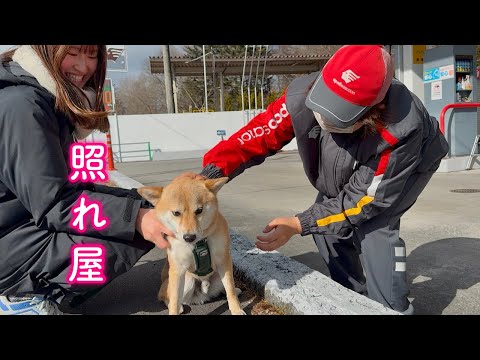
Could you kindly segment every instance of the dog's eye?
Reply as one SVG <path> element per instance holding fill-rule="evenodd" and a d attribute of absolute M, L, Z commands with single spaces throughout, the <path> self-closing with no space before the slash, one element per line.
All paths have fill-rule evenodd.
<path fill-rule="evenodd" d="M 182 214 L 178 211 L 172 211 L 172 214 L 177 217 L 181 215 Z"/>
<path fill-rule="evenodd" d="M 202 213 L 203 209 L 202 207 L 201 207 L 199 208 L 195 211 L 196 216 L 197 215 L 199 214 Z"/>

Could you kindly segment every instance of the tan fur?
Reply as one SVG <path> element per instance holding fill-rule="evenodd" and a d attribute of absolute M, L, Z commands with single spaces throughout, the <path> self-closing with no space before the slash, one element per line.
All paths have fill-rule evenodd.
<path fill-rule="evenodd" d="M 159 220 L 174 233 L 176 237 L 168 237 L 171 246 L 167 250 L 167 259 L 161 275 L 162 283 L 158 296 L 168 306 L 169 314 L 180 314 L 183 310 L 182 304 L 203 303 L 217 296 L 222 292 L 226 293 L 229 309 L 233 315 L 244 315 L 237 295 L 239 290 L 234 287 L 233 268 L 230 250 L 230 239 L 227 222 L 219 211 L 216 194 L 229 178 L 197 180 L 181 176 L 165 187 L 142 187 L 138 189 L 139 194 L 156 206 L 155 207 Z M 193 254 L 195 243 L 207 237 L 207 243 L 209 247 L 213 272 L 201 277 L 194 274 L 195 268 L 195 262 Z M 186 241 L 193 235 L 197 238 L 191 242 Z"/>

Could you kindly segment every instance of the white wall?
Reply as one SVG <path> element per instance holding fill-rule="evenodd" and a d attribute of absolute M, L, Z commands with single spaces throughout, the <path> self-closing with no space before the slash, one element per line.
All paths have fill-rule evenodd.
<path fill-rule="evenodd" d="M 424 103 L 424 94 L 423 71 L 423 64 L 413 64 L 413 45 L 400 45 L 403 49 L 403 76 L 399 78 L 406 86 L 409 90 L 413 92 Z"/>
<path fill-rule="evenodd" d="M 112 144 L 119 144 L 119 133 L 122 146 L 123 161 L 148 160 L 145 151 L 138 152 L 147 149 L 147 144 L 125 145 L 131 143 L 150 142 L 150 146 L 154 160 L 163 159 L 202 157 L 204 153 L 218 143 L 222 139 L 217 134 L 217 130 L 225 130 L 227 135 L 223 139 L 227 139 L 247 123 L 247 117 L 242 111 L 194 113 L 168 114 L 130 115 L 109 116 Z M 87 139 L 91 141 L 105 141 L 105 135 L 100 133 L 94 133 Z M 284 147 L 283 150 L 292 150 L 297 148 L 295 138 L 291 143 Z M 118 156 L 118 146 L 113 146 L 113 150 Z M 125 151 L 138 151 L 134 153 L 125 153 Z M 139 156 L 135 158 L 129 158 L 134 155 Z"/>

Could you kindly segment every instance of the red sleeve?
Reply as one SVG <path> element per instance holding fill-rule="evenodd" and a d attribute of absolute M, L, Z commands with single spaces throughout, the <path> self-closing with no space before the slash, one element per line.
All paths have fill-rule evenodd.
<path fill-rule="evenodd" d="M 220 142 L 205 154 L 203 161 L 203 166 L 213 165 L 222 170 L 224 175 L 228 176 L 233 172 L 240 167 L 245 168 L 255 165 L 264 161 L 266 157 L 274 154 L 293 139 L 294 132 L 290 115 L 287 111 L 284 94 L 278 99 L 270 104 L 265 111 L 257 115 L 246 125 L 227 139 Z"/>

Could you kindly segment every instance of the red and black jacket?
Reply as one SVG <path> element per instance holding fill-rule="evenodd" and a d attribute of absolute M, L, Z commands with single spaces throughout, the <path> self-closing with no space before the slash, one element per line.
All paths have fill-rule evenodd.
<path fill-rule="evenodd" d="M 433 171 L 437 168 L 440 160 L 448 151 L 448 144 L 439 130 L 438 121 L 429 115 L 420 100 L 401 83 L 394 80 L 386 96 L 386 127 L 378 129 L 377 133 L 364 137 L 362 130 L 351 134 L 330 133 L 321 129 L 314 117 L 312 111 L 305 106 L 305 99 L 311 84 L 319 74 L 314 73 L 307 76 L 295 79 L 290 85 L 284 95 L 269 105 L 265 111 L 259 114 L 227 140 L 222 141 L 204 155 L 202 174 L 210 178 L 227 176 L 232 179 L 251 166 L 262 163 L 266 157 L 274 154 L 295 137 L 306 175 L 312 184 L 322 194 L 317 199 L 328 198 L 328 200 L 316 202 L 308 209 L 297 215 L 302 225 L 302 236 L 313 233 L 346 235 L 352 228 L 388 209 L 399 197 L 408 178 L 413 172 Z"/>

